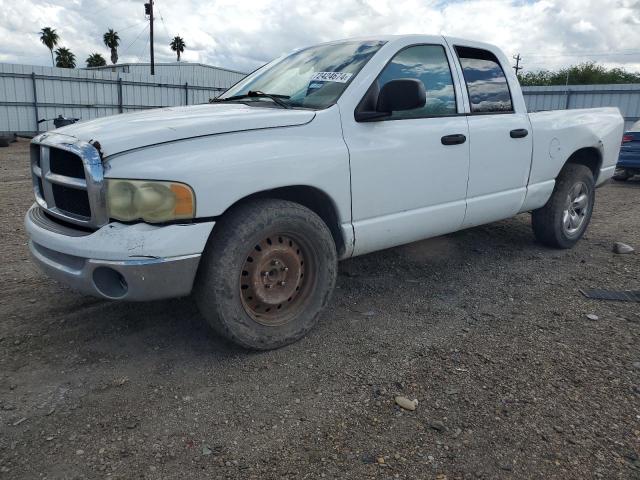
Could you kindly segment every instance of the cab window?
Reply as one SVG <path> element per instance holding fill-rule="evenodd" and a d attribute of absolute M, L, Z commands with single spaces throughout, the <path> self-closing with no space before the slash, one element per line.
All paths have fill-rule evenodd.
<path fill-rule="evenodd" d="M 513 113 L 513 107 L 510 92 L 505 74 L 498 60 L 494 54 L 486 50 L 467 47 L 455 47 L 456 51 L 460 61 L 469 97 L 472 113 Z"/>
<path fill-rule="evenodd" d="M 437 116 L 456 115 L 457 109 L 453 80 L 447 57 L 444 48 L 439 45 L 418 45 L 403 49 L 394 56 L 381 73 L 376 81 L 378 91 L 389 81 L 399 79 L 419 79 L 423 84 L 426 91 L 426 103 L 424 107 L 410 110 L 393 112 L 390 119 L 415 118 Z"/>

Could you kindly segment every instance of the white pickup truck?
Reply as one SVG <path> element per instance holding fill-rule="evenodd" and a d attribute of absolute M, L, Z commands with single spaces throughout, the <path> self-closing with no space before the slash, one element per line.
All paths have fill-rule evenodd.
<path fill-rule="evenodd" d="M 32 140 L 31 163 L 36 201 L 25 217 L 33 259 L 49 276 L 85 293 L 116 300 L 149 300 L 193 294 L 202 314 L 219 333 L 245 347 L 259 349 L 277 348 L 300 338 L 314 326 L 334 287 L 338 260 L 531 212 L 533 231 L 539 242 L 556 248 L 570 248 L 583 236 L 594 208 L 595 188 L 612 177 L 618 156 L 624 123 L 617 108 L 527 113 L 519 84 L 504 54 L 492 45 L 442 36 L 408 35 L 338 41 L 301 49 L 263 66 L 207 105 L 165 108 L 92 120 L 42 134 Z"/>

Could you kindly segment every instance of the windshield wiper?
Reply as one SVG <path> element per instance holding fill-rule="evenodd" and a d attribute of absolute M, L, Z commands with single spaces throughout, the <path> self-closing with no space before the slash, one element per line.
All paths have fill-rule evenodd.
<path fill-rule="evenodd" d="M 220 98 L 213 99 L 213 103 L 229 101 L 239 100 L 247 98 L 267 98 L 271 100 L 276 104 L 283 108 L 288 109 L 293 108 L 281 99 L 289 99 L 289 96 L 277 94 L 272 94 L 266 93 L 259 91 L 253 91 L 249 90 L 246 94 L 238 95 L 220 99 Z"/>

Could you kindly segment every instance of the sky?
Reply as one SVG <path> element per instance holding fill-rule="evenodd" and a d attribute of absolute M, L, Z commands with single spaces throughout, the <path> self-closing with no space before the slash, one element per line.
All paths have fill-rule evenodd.
<path fill-rule="evenodd" d="M 589 60 L 640 72 L 640 0 L 269 0 L 155 0 L 155 62 L 175 61 L 175 55 L 169 48 L 170 39 L 177 34 L 183 37 L 187 47 L 182 56 L 182 61 L 199 62 L 247 72 L 288 51 L 320 42 L 350 37 L 416 33 L 452 35 L 497 44 L 510 57 L 520 52 L 524 72 L 556 68 Z M 144 14 L 144 0 L 0 0 L 0 62 L 42 65 L 51 65 L 49 50 L 39 42 L 39 30 L 46 25 L 56 29 L 61 38 L 60 45 L 70 48 L 81 67 L 89 53 L 100 52 L 109 63 L 109 51 L 102 42 L 102 35 L 109 27 L 118 31 L 121 38 L 119 50 L 120 62 L 149 62 L 148 23 Z"/>

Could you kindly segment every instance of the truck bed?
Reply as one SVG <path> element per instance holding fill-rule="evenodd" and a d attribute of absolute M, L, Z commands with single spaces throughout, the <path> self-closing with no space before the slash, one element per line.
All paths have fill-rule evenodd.
<path fill-rule="evenodd" d="M 531 171 L 529 181 L 529 186 L 554 179 L 564 164 L 568 155 L 581 149 L 594 148 L 601 153 L 602 162 L 596 176 L 596 184 L 600 185 L 612 176 L 618 158 L 624 123 L 617 108 L 606 107 L 600 108 L 565 110 L 558 110 L 529 113 L 533 134 L 533 150 Z"/>

